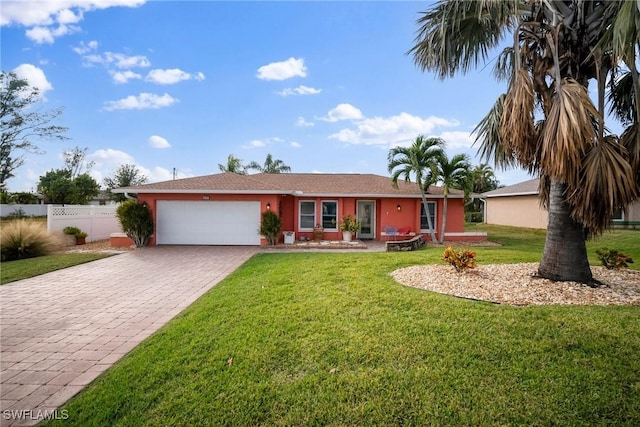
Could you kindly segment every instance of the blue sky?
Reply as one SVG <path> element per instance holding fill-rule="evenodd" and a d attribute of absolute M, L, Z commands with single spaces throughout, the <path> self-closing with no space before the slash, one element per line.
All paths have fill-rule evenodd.
<path fill-rule="evenodd" d="M 58 124 L 68 127 L 69 142 L 35 141 L 44 154 L 27 154 L 25 163 L 8 182 L 9 191 L 34 190 L 41 175 L 63 165 L 61 153 L 76 146 L 88 149 L 88 159 L 96 163 L 90 172 L 100 183 L 123 163 L 135 164 L 152 182 L 171 179 L 174 167 L 179 178 L 217 173 L 229 154 L 262 164 L 268 152 L 291 167 L 293 172 L 368 173 L 387 175 L 387 153 L 391 147 L 406 144 L 420 134 L 443 137 L 449 154 L 466 153 L 479 165 L 471 132 L 505 88 L 493 79 L 491 65 L 445 82 L 418 70 L 405 52 L 412 47 L 418 15 L 429 3 L 417 2 L 262 2 L 94 0 L 1 1 L 1 70 L 14 71 L 42 90 L 45 99 L 37 108 L 65 107 Z M 502 185 L 513 184 L 530 178 L 524 171 L 495 171 Z"/>

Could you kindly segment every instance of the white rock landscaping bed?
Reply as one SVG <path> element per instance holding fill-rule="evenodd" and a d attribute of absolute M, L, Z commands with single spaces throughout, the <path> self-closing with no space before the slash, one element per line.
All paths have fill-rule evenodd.
<path fill-rule="evenodd" d="M 608 270 L 602 267 L 591 267 L 594 278 L 606 285 L 595 288 L 575 282 L 555 282 L 534 276 L 538 268 L 538 263 L 520 263 L 518 264 L 503 264 L 481 265 L 474 269 L 459 273 L 450 265 L 422 265 L 403 268 L 390 273 L 395 280 L 404 285 L 430 291 L 461 297 L 520 306 L 539 305 L 640 305 L 640 271 L 630 270 Z"/>

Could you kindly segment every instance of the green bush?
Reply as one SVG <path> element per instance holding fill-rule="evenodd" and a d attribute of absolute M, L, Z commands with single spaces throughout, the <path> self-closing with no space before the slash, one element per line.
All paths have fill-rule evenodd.
<path fill-rule="evenodd" d="M 16 220 L 3 225 L 0 234 L 0 250 L 2 262 L 48 255 L 57 249 L 59 243 L 57 239 L 48 233 L 41 223 L 25 220 Z"/>
<path fill-rule="evenodd" d="M 81 230 L 79 228 L 71 226 L 68 226 L 63 229 L 64 234 L 76 236 L 80 233 L 81 233 Z"/>
<path fill-rule="evenodd" d="M 632 258 L 625 254 L 621 253 L 616 250 L 610 250 L 607 248 L 601 248 L 595 251 L 600 261 L 605 268 L 610 270 L 615 269 L 628 268 L 628 264 L 633 262 Z"/>
<path fill-rule="evenodd" d="M 456 251 L 450 247 L 447 247 L 443 254 L 442 260 L 446 263 L 451 265 L 459 272 L 463 271 L 467 269 L 471 269 L 476 267 L 476 260 L 475 262 L 476 252 L 468 250 L 460 251 Z"/>
<path fill-rule="evenodd" d="M 280 232 L 282 227 L 282 221 L 280 217 L 271 211 L 264 211 L 262 215 L 260 227 L 258 231 L 260 235 L 264 236 L 266 238 L 269 245 L 275 245 Z"/>
<path fill-rule="evenodd" d="M 149 238 L 153 233 L 154 225 L 151 212 L 146 203 L 139 203 L 134 200 L 128 200 L 121 203 L 116 210 L 116 214 L 120 222 L 123 231 L 127 236 L 133 240 L 137 247 L 143 247 L 147 245 Z"/>

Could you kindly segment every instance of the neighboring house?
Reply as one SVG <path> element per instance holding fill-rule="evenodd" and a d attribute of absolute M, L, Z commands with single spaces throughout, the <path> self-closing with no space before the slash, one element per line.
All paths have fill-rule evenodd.
<path fill-rule="evenodd" d="M 491 224 L 546 229 L 548 222 L 548 211 L 541 206 L 538 195 L 539 179 L 533 179 L 524 182 L 501 188 L 482 194 L 482 198 L 485 202 L 485 222 Z M 617 214 L 613 221 L 614 227 L 633 228 L 640 228 L 640 202 L 636 202 Z"/>
<path fill-rule="evenodd" d="M 117 189 L 112 191 L 136 196 L 138 201 L 147 203 L 153 214 L 156 230 L 149 244 L 265 245 L 265 239 L 258 235 L 261 212 L 272 209 L 283 220 L 283 231 L 293 231 L 296 239 L 313 238 L 313 230 L 318 224 L 324 228 L 324 240 L 341 240 L 338 224 L 343 215 L 355 214 L 360 222 L 359 239 L 381 240 L 385 226 L 405 227 L 416 233 L 428 234 L 427 221 L 421 201 L 420 192 L 415 183 L 399 182 L 399 188 L 393 188 L 390 177 L 367 174 L 298 174 L 294 173 L 241 175 L 232 173 L 222 173 L 205 176 L 175 180 Z M 452 190 L 448 198 L 448 216 L 446 227 L 446 240 L 478 239 L 478 236 L 464 234 L 464 200 L 462 191 Z M 427 197 L 434 228 L 439 232 L 442 222 L 443 188 L 431 186 Z"/>

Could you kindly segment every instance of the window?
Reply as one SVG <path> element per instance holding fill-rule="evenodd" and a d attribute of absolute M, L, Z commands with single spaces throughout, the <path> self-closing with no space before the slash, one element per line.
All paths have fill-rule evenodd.
<path fill-rule="evenodd" d="M 623 221 L 624 219 L 624 211 L 621 209 L 617 209 L 614 213 L 612 219 L 614 221 Z"/>
<path fill-rule="evenodd" d="M 337 201 L 322 201 L 322 225 L 325 230 L 337 230 Z"/>
<path fill-rule="evenodd" d="M 428 221 L 425 212 L 424 205 L 421 201 L 421 216 L 420 218 L 421 230 L 425 230 L 429 231 Z M 435 210 L 436 212 L 436 206 L 435 202 L 427 202 L 433 228 L 437 230 L 435 221 L 436 219 Z"/>
<path fill-rule="evenodd" d="M 299 229 L 305 229 L 312 230 L 316 224 L 315 215 L 315 201 L 300 201 L 299 220 Z"/>

